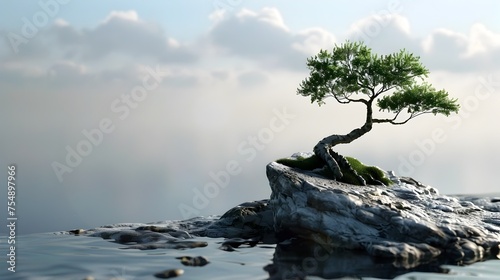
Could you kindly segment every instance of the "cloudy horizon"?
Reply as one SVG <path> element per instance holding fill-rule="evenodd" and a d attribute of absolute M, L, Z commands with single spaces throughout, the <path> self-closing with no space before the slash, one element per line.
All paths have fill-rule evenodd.
<path fill-rule="evenodd" d="M 16 164 L 18 185 L 17 202 L 20 234 L 84 228 L 119 222 L 147 222 L 222 214 L 229 208 L 246 201 L 268 198 L 270 191 L 265 174 L 265 164 L 300 151 L 311 151 L 316 142 L 328 135 L 346 133 L 362 124 L 364 119 L 363 107 L 341 105 L 329 100 L 321 108 L 295 93 L 299 83 L 307 76 L 306 59 L 322 49 L 328 49 L 347 40 L 362 40 L 377 53 L 387 54 L 403 48 L 419 56 L 430 72 L 428 79 L 437 89 L 444 88 L 461 103 L 461 113 L 447 117 L 423 115 L 403 126 L 375 125 L 371 132 L 350 144 L 336 147 L 340 153 L 356 157 L 363 162 L 415 178 L 445 194 L 498 193 L 495 174 L 500 134 L 493 128 L 500 104 L 500 27 L 494 11 L 500 4 L 493 1 L 481 1 L 477 3 L 443 1 L 429 8 L 429 0 L 418 4 L 408 1 L 362 1 L 326 3 L 317 1 L 288 4 L 283 1 L 195 1 L 197 9 L 181 1 L 158 2 L 112 1 L 99 7 L 70 1 L 44 0 L 37 2 L 8 3 L 10 13 L 0 18 L 0 71 L 2 130 L 0 162 L 5 169 L 0 178 L 6 182 L 7 164 Z M 444 16 L 451 10 L 455 17 Z"/>

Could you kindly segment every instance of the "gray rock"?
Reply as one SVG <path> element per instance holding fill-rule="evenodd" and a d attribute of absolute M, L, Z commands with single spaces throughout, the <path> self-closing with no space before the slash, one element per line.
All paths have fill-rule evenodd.
<path fill-rule="evenodd" d="M 204 236 L 211 237 L 242 238 L 265 237 L 265 235 L 274 235 L 274 224 L 272 211 L 268 206 L 268 199 L 263 200 L 243 203 L 229 210 L 205 230 Z"/>
<path fill-rule="evenodd" d="M 360 249 L 375 257 L 403 260 L 418 263 L 440 257 L 445 257 L 470 262 L 481 260 L 498 253 L 500 241 L 500 212 L 499 205 L 491 200 L 454 197 L 439 195 L 436 190 L 410 178 L 400 178 L 401 183 L 389 187 L 373 186 L 356 186 L 342 183 L 324 178 L 314 173 L 292 168 L 276 163 L 270 163 L 267 167 L 267 175 L 272 191 L 269 206 L 273 214 L 275 231 L 282 236 L 297 237 L 308 239 L 328 247 L 351 249 Z"/>

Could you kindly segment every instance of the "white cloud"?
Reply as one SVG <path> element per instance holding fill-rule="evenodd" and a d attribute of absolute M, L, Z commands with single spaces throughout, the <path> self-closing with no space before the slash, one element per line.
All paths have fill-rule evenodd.
<path fill-rule="evenodd" d="M 437 29 L 422 41 L 422 46 L 424 53 L 423 60 L 430 68 L 444 70 L 453 72 L 489 71 L 497 69 L 496 61 L 500 58 L 500 34 L 487 29 L 483 24 L 476 24 L 470 27 L 469 33 L 465 34 L 442 28 Z"/>
<path fill-rule="evenodd" d="M 314 55 L 321 49 L 331 49 L 336 42 L 336 38 L 333 34 L 322 28 L 311 28 L 298 32 L 296 36 L 297 41 L 292 44 L 292 48 L 293 48 L 303 53 Z"/>
<path fill-rule="evenodd" d="M 305 59 L 328 45 L 332 46 L 335 39 L 334 35 L 323 29 L 319 28 L 310 28 L 296 33 L 291 31 L 287 26 L 279 10 L 274 8 L 265 8 L 257 12 L 251 11 L 245 9 L 236 14 L 224 15 L 224 18 L 218 17 L 208 35 L 209 41 L 219 49 L 218 53 L 242 57 L 253 61 L 261 65 L 289 69 L 287 70 L 305 69 Z"/>
<path fill-rule="evenodd" d="M 449 30 L 445 29 L 437 29 L 424 39 L 422 41 L 422 46 L 423 50 L 427 53 L 449 51 L 453 52 L 453 55 L 460 56 L 466 48 L 467 44 L 467 37 L 463 34 Z"/>
<path fill-rule="evenodd" d="M 477 23 L 471 27 L 469 37 L 466 56 L 472 56 L 477 55 L 486 54 L 493 51 L 498 52 L 500 51 L 500 34 L 495 33 L 482 24 Z"/>
<path fill-rule="evenodd" d="M 117 18 L 124 19 L 122 20 L 134 21 L 138 22 L 139 21 L 139 17 L 136 11 L 132 10 L 128 10 L 130 11 L 112 11 L 106 18 L 103 22 L 104 23 L 106 23 L 113 20 Z"/>
<path fill-rule="evenodd" d="M 362 41 L 373 49 L 375 52 L 384 54 L 394 52 L 404 48 L 411 52 L 418 50 L 416 39 L 412 38 L 410 24 L 406 18 L 397 14 L 388 14 L 380 15 L 376 14 L 359 20 L 351 25 L 347 33 L 347 39 L 354 41 Z"/>
<path fill-rule="evenodd" d="M 421 42 L 423 50 L 422 60 L 427 67 L 431 69 L 439 70 L 443 69 L 450 70 L 453 72 L 461 72 L 470 67 L 464 58 L 464 53 L 466 50 L 468 42 L 465 35 L 445 29 L 437 29 L 430 35 Z"/>
<path fill-rule="evenodd" d="M 376 37 L 386 28 L 392 28 L 397 30 L 403 33 L 408 35 L 411 33 L 410 24 L 407 18 L 397 14 L 375 14 L 370 16 L 363 18 L 353 23 L 350 27 L 348 31 L 349 34 L 354 34 L 358 35 L 363 38 Z"/>
<path fill-rule="evenodd" d="M 255 13 L 248 11 L 248 15 L 250 15 L 250 17 L 257 17 L 259 21 L 265 22 L 266 23 L 277 28 L 279 28 L 283 30 L 284 31 L 289 32 L 288 28 L 285 24 L 284 20 L 281 14 L 278 9 L 274 8 L 265 7 L 260 11 L 260 15 L 259 13 Z M 240 16 L 245 14 L 243 12 Z"/>
<path fill-rule="evenodd" d="M 394 52 L 404 48 L 410 52 L 420 56 L 423 64 L 432 71 L 439 70 L 454 72 L 467 72 L 479 70 L 493 70 L 496 66 L 492 61 L 500 58 L 500 33 L 493 32 L 481 24 L 473 24 L 467 34 L 443 28 L 437 28 L 427 36 L 420 38 L 411 33 L 411 23 L 403 16 L 396 14 L 386 14 L 384 15 L 373 15 L 359 20 L 351 25 L 347 34 L 347 38 L 355 41 L 360 40 L 372 48 L 375 52 L 383 54 Z"/>
<path fill-rule="evenodd" d="M 71 61 L 61 61 L 55 63 L 50 67 L 48 71 L 48 75 L 49 77 L 66 78 L 77 78 L 86 74 L 87 70 L 85 66 Z"/>
<path fill-rule="evenodd" d="M 138 55 L 158 59 L 159 61 L 180 62 L 192 61 L 194 58 L 194 54 L 187 52 L 185 48 L 181 50 L 179 42 L 172 38 L 168 38 L 164 29 L 160 26 L 154 23 L 145 22 L 139 19 L 137 14 L 133 11 L 127 12 L 112 12 L 108 18 L 101 24 L 94 29 L 84 31 L 83 36 L 84 47 L 83 50 L 86 57 L 98 59 L 112 53 L 119 52 L 126 53 L 133 56 Z"/>
<path fill-rule="evenodd" d="M 83 63 L 95 60 L 103 60 L 115 55 L 126 55 L 136 60 L 170 63 L 191 63 L 197 60 L 197 54 L 174 38 L 168 36 L 163 27 L 156 23 L 143 21 L 135 11 L 112 11 L 103 21 L 93 28 L 76 28 L 66 21 L 59 19 L 45 29 L 41 30 L 39 34 L 25 45 L 21 46 L 20 55 L 11 55 L 11 59 L 28 58 L 45 59 L 49 58 L 78 60 Z"/>

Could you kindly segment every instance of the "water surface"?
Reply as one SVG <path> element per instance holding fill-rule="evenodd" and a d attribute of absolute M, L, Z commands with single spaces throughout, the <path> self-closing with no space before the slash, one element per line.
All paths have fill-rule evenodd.
<path fill-rule="evenodd" d="M 20 236 L 16 239 L 17 253 L 16 273 L 8 272 L 5 261 L 1 267 L 0 279 L 70 279 L 81 280 L 91 276 L 94 280 L 105 279 L 158 279 L 153 274 L 169 269 L 184 269 L 184 274 L 175 279 L 334 279 L 346 277 L 370 279 L 467 279 L 497 279 L 500 274 L 500 260 L 491 260 L 467 266 L 455 266 L 438 262 L 423 264 L 417 267 L 407 267 L 402 263 L 375 260 L 362 252 L 338 251 L 326 251 L 322 248 L 296 240 L 277 245 L 260 243 L 253 247 L 244 245 L 231 252 L 219 249 L 224 238 L 194 238 L 208 243 L 207 247 L 180 250 L 174 249 L 141 250 L 125 249 L 127 246 L 96 237 L 77 236 L 66 233 L 46 233 Z M 184 266 L 176 257 L 182 256 L 205 256 L 211 262 L 203 267 Z M 2 242 L 1 252 L 7 252 L 6 243 Z"/>

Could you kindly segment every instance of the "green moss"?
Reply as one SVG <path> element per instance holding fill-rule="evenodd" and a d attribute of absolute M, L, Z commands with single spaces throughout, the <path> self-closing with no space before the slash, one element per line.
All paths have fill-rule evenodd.
<path fill-rule="evenodd" d="M 354 176 L 354 173 L 351 173 L 349 170 L 341 169 L 343 176 L 339 181 L 349 184 L 354 185 L 362 185 L 362 182 L 357 178 L 359 177 Z"/>
<path fill-rule="evenodd" d="M 358 160 L 354 158 L 350 157 L 345 157 L 351 166 L 359 175 L 363 177 L 368 184 L 374 184 L 376 185 L 382 183 L 385 185 L 389 185 L 392 184 L 392 181 L 386 177 L 384 172 L 379 168 L 375 166 L 369 166 L 365 165 Z"/>
<path fill-rule="evenodd" d="M 383 171 L 377 167 L 373 166 L 366 166 L 357 159 L 350 157 L 345 157 L 351 166 L 358 174 L 364 178 L 367 184 L 378 185 L 382 184 L 389 185 L 393 183 L 385 176 Z M 276 161 L 276 162 L 287 166 L 304 170 L 324 169 L 318 172 L 321 175 L 332 178 L 333 174 L 328 169 L 324 168 L 325 166 L 324 162 L 315 155 L 310 156 L 312 157 L 299 157 L 295 159 L 284 158 Z M 340 181 L 346 183 L 356 185 L 360 185 L 360 183 L 356 176 L 347 170 L 342 169 L 343 176 Z"/>
<path fill-rule="evenodd" d="M 319 159 L 316 155 L 312 155 L 311 157 L 298 157 L 297 159 L 293 159 L 285 158 L 277 160 L 276 162 L 290 167 L 297 168 L 304 170 L 313 170 L 318 168 L 322 168 L 325 165 L 323 161 Z"/>

